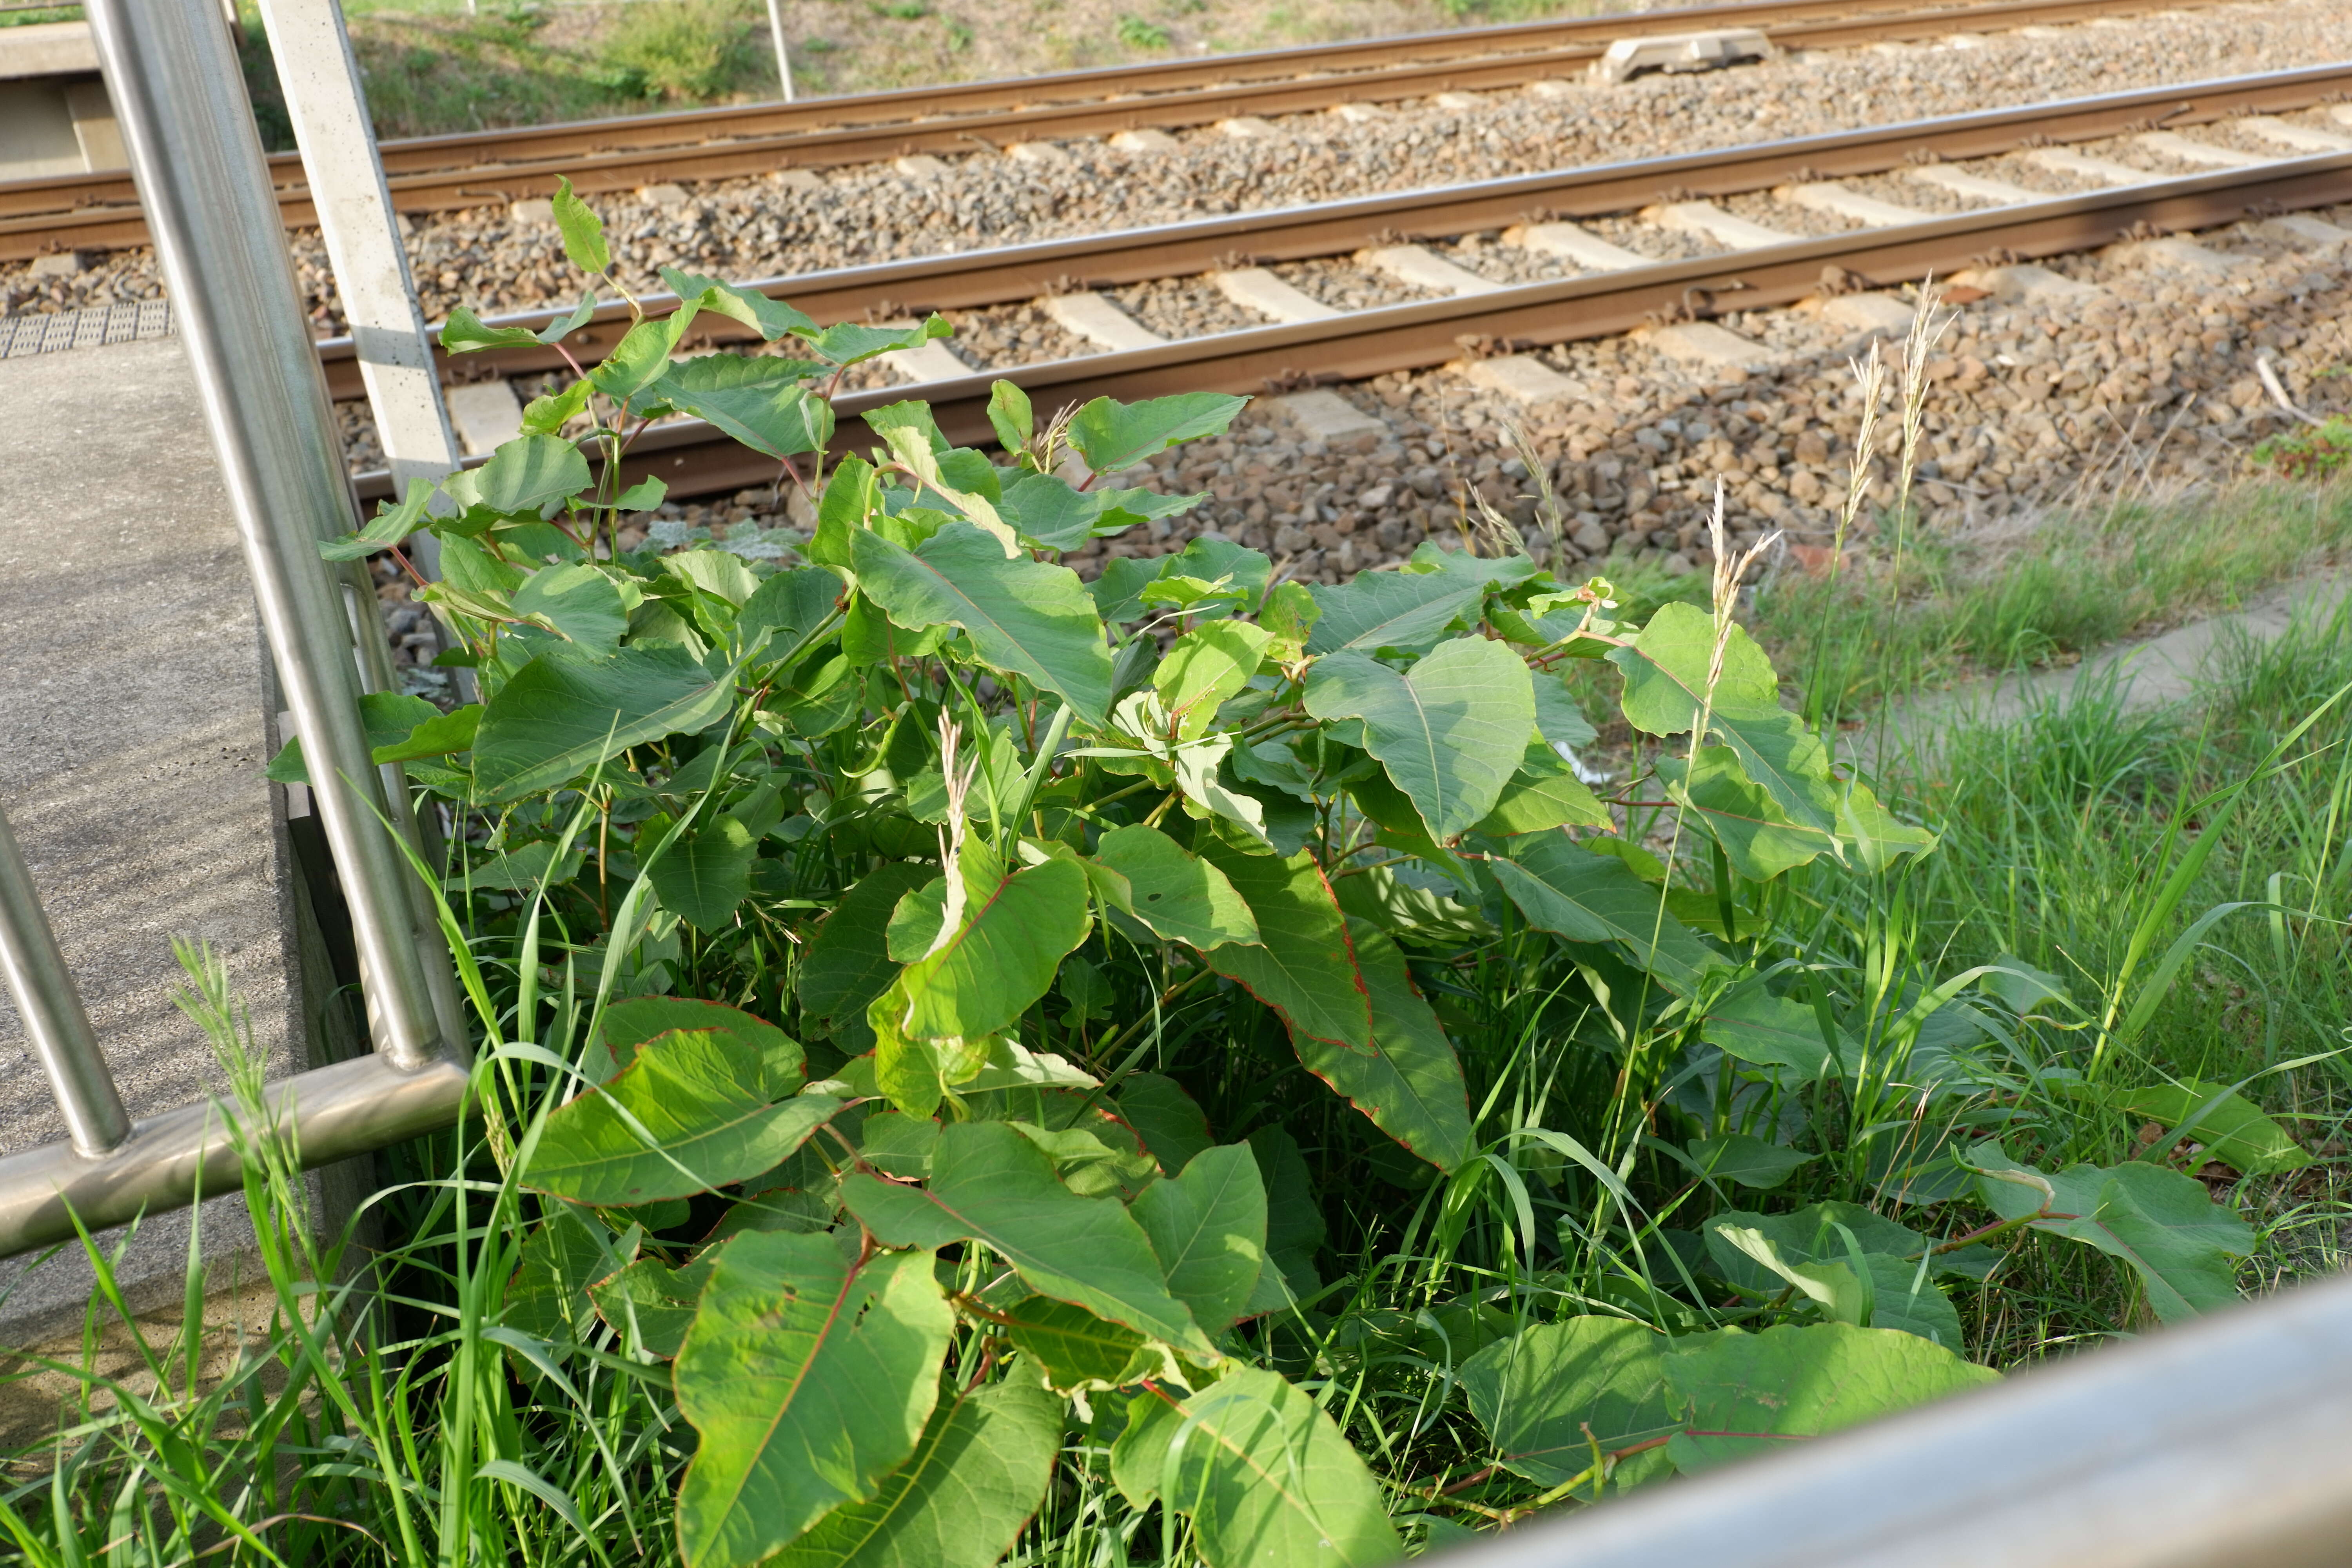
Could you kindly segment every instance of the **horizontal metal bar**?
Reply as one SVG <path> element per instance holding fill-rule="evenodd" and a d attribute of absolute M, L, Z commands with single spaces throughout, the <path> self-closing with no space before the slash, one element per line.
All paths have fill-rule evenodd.
<path fill-rule="evenodd" d="M 61 1142 L 0 1159 L 0 1258 L 71 1239 L 75 1216 L 92 1233 L 153 1213 L 187 1205 L 196 1197 L 237 1192 L 242 1168 L 220 1104 L 207 1100 L 133 1122 L 128 1138 L 102 1157 L 91 1160 Z M 274 1125 L 290 1134 L 305 1168 L 326 1164 L 445 1127 L 455 1119 L 467 1091 L 468 1069 L 456 1059 L 437 1057 L 413 1069 L 403 1069 L 383 1054 L 372 1054 L 277 1080 L 265 1089 Z"/>
<path fill-rule="evenodd" d="M 2066 142 L 2105 138 L 2156 119 L 2175 126 L 2205 123 L 2250 112 L 2284 113 L 2352 90 L 2352 61 L 1651 158 L 937 256 L 922 257 L 759 280 L 747 286 L 791 302 L 823 323 L 1024 300 L 1072 286 L 1093 288 L 1189 275 L 1244 261 L 1255 264 L 1341 254 L 1369 244 L 1452 236 L 1516 223 L 1623 212 L 1678 193 L 1709 197 L 1769 188 L 1793 179 L 1837 178 L 1884 172 L 1926 153 L 1951 161 L 2009 153 L 2032 135 Z M 583 364 L 599 361 L 631 323 L 628 305 L 614 300 L 565 343 Z M 523 374 L 564 367 L 564 354 L 533 346 L 465 355 L 474 374 Z M 318 347 L 335 397 L 357 397 L 362 390 L 352 339 L 320 339 Z M 694 331 L 717 343 L 749 340 L 751 331 L 728 320 L 703 317 Z M 563 312 L 546 308 L 499 315 L 489 324 L 542 327 Z M 640 301 L 653 314 L 667 313 L 676 300 L 662 294 Z"/>
<path fill-rule="evenodd" d="M 42 1066 L 75 1152 L 94 1158 L 119 1145 L 130 1131 L 131 1121 L 103 1058 L 80 994 L 61 953 L 20 847 L 4 816 L 0 817 L 0 965 L 26 1035 Z"/>
<path fill-rule="evenodd" d="M 2305 208 L 2352 200 L 2352 154 L 2328 154 L 1969 213 L 1895 228 L 1867 229 L 1747 251 L 1344 314 L 1337 318 L 1226 332 L 1156 346 L 850 393 L 836 398 L 835 451 L 865 451 L 874 444 L 862 411 L 912 396 L 928 403 L 948 437 L 967 444 L 992 441 L 986 409 L 994 381 L 1009 380 L 1051 408 L 1108 396 L 1126 401 L 1194 390 L 1256 394 L 1317 380 L 1353 380 L 1461 359 L 1466 342 L 1549 344 L 1619 335 L 1703 293 L 1723 307 L 1745 310 L 1788 304 L 1816 291 L 1827 264 L 1885 287 L 1951 273 L 1990 251 L 2041 258 L 2107 245 L 2144 224 L 2169 231 L 2210 227 L 2261 211 Z M 646 431 L 623 463 L 623 482 L 660 476 L 674 496 L 692 496 L 773 483 L 776 466 L 700 421 L 679 421 Z M 390 476 L 379 469 L 356 477 L 363 498 L 390 496 Z"/>
<path fill-rule="evenodd" d="M 2005 1384 L 1706 1475 L 1432 1558 L 1448 1568 L 2319 1568 L 2352 1558 L 2352 1280 L 2338 1279 L 2017 1375 Z"/>

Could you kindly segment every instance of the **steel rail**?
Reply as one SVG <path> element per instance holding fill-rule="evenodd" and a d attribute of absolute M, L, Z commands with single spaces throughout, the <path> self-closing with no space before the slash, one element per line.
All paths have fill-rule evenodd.
<path fill-rule="evenodd" d="M 1834 1436 L 1783 1445 L 1780 1451 L 1563 1518 L 1540 1520 L 1425 1560 L 1450 1568 L 2330 1568 L 2346 1561 L 2352 1510 L 2352 1279 L 2308 1284 L 2127 1343 L 2050 1363 L 1992 1386 Z"/>
<path fill-rule="evenodd" d="M 439 153 L 418 153 L 424 142 L 385 142 L 383 150 L 393 202 L 401 212 L 451 211 L 552 193 L 559 176 L 589 192 L 878 161 L 909 153 L 952 153 L 1146 127 L 1188 127 L 1241 116 L 1306 112 L 1351 100 L 1378 100 L 1523 84 L 1584 65 L 1602 53 L 1606 42 L 1578 42 L 1362 71 L 1235 82 L 1230 68 L 1211 84 L 1139 96 L 1104 96 L 1108 82 L 1073 101 L 1044 101 L 1060 78 L 982 85 L 997 92 L 1024 91 L 1023 105 L 969 113 L 908 117 L 950 89 L 907 89 L 869 121 L 838 109 L 851 122 L 812 121 L 806 128 L 754 132 L 706 127 L 701 141 L 633 142 L 626 121 L 429 139 Z M 1854 0 L 1771 0 L 1768 2 L 1492 30 L 1520 35 L 1532 27 L 1599 26 L 1602 38 L 1685 29 L 1708 19 L 1758 26 L 1781 44 L 1828 47 L 2136 14 L 2158 8 L 2158 0 L 2011 0 L 1915 12 L 1775 21 L 1778 12 L 1852 11 Z M 143 244 L 147 230 L 126 178 L 65 174 L 0 184 L 0 260 L 53 250 Z M 298 162 L 284 153 L 276 158 L 281 221 L 298 228 L 316 221 Z M 766 110 L 793 116 L 867 100 L 843 99 Z"/>
<path fill-rule="evenodd" d="M 2286 160 L 2262 168 L 2151 181 L 2143 184 L 1642 268 L 1179 341 L 1151 348 L 1039 363 L 922 384 L 860 391 L 837 397 L 836 450 L 865 450 L 875 442 L 858 416 L 866 409 L 915 396 L 928 402 L 950 440 L 982 445 L 993 439 L 985 412 L 992 383 L 1010 380 L 1048 408 L 1107 396 L 1129 400 L 1194 390 L 1255 394 L 1325 381 L 1346 381 L 1447 363 L 1485 344 L 1542 345 L 1621 335 L 1701 300 L 1749 309 L 1790 304 L 1818 290 L 1823 270 L 1832 267 L 1884 287 L 1955 272 L 1995 252 L 2033 258 L 2098 247 L 2148 226 L 2171 232 L 2211 227 L 2257 214 L 2352 202 L 2352 153 Z M 623 461 L 624 482 L 658 475 L 676 495 L 695 495 L 771 484 L 776 466 L 699 421 L 680 421 L 649 429 Z M 362 496 L 389 496 L 389 479 L 379 471 L 358 478 Z"/>
<path fill-rule="evenodd" d="M 1775 142 L 956 254 L 919 258 L 762 280 L 750 285 L 830 323 L 919 310 L 967 309 L 1034 298 L 1075 286 L 1095 288 L 1193 274 L 1223 267 L 1338 255 L 1376 243 L 1452 236 L 1519 222 L 1623 212 L 1680 194 L 1719 195 L 1769 188 L 1782 182 L 1878 173 L 1926 153 L 1954 161 L 2009 152 L 2035 135 L 2056 142 L 2096 140 L 2159 120 L 2174 126 L 2305 107 L 2352 89 L 2351 62 Z M 562 368 L 562 354 L 537 346 L 461 355 L 469 374 L 519 375 Z M 617 302 L 604 307 L 566 345 L 584 363 L 600 360 L 627 327 L 627 309 Z M 319 343 L 331 388 L 339 399 L 362 393 L 352 340 L 333 337 Z M 751 334 L 730 320 L 704 318 L 696 336 L 720 344 L 748 341 Z M 558 312 L 538 309 L 493 317 L 491 324 L 542 327 Z M 675 300 L 659 295 L 644 301 L 653 313 L 665 313 Z"/>

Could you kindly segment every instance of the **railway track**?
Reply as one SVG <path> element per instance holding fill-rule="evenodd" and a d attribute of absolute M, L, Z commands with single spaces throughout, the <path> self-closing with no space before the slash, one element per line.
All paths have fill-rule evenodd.
<path fill-rule="evenodd" d="M 2029 259 L 2094 248 L 2125 237 L 2211 228 L 2242 219 L 2352 202 L 2352 127 L 2321 108 L 2352 91 L 2351 63 L 1276 212 L 771 280 L 758 286 L 827 321 L 886 316 L 914 309 L 985 310 L 1039 299 L 1055 315 L 1094 326 L 1112 351 L 946 375 L 936 358 L 920 378 L 842 395 L 845 446 L 863 437 L 854 416 L 919 387 L 953 439 L 984 443 L 989 384 L 1011 379 L 1045 405 L 1197 390 L 1256 393 L 1431 367 L 1480 353 L 1615 336 L 1663 317 L 1785 305 L 1819 290 L 1824 273 L 1883 288 L 1952 272 L 1991 257 Z M 681 497 L 765 484 L 772 468 L 715 432 L 681 421 L 647 431 L 628 460 L 630 479 L 656 473 Z M 1266 324 L 1161 342 L 1093 289 L 1182 276 L 1257 305 Z M 1418 277 L 1434 297 L 1350 311 L 1264 286 L 1266 262 L 1299 261 Z M 1412 242 L 1507 228 L 1522 253 L 1550 251 L 1557 277 L 1515 283 L 1482 277 Z M 1710 201 L 1729 197 L 1818 224 L 1825 207 L 1865 215 L 1843 233 L 1788 233 Z M 1944 216 L 1840 184 L 1866 176 L 1979 204 Z M 2039 192 L 2015 184 L 2011 160 L 2105 189 Z M 1680 258 L 1643 256 L 1644 231 L 1712 247 Z M 347 342 L 321 344 L 338 389 L 358 389 Z M 554 355 L 508 354 L 493 372 L 523 376 L 553 367 Z M 597 356 L 620 329 L 612 318 L 583 332 L 583 358 Z M 362 494 L 389 494 L 387 478 L 365 475 Z M 1606 219 L 1613 240 L 1577 223 Z M 719 322 L 709 341 L 729 342 L 732 323 Z M 549 318 L 535 311 L 502 319 L 535 324 Z"/>
<path fill-rule="evenodd" d="M 857 96 L 392 142 L 381 148 L 395 207 L 412 213 L 457 210 L 551 194 L 561 177 L 589 192 L 874 162 L 913 153 L 961 153 L 1068 137 L 1197 126 L 1229 120 L 1521 85 L 1583 71 L 1615 38 L 1734 26 L 1759 27 L 1781 48 L 1831 47 L 2071 23 L 2221 4 L 2226 0 L 2000 0 L 1895 9 L 1881 0 L 1750 0 L 1745 3 L 1583 18 Z M 143 244 L 148 237 L 128 174 L 60 176 L 0 183 L 0 261 L 76 248 L 111 248 Z M 279 153 L 271 159 L 284 222 L 296 228 L 316 222 L 298 158 Z"/>

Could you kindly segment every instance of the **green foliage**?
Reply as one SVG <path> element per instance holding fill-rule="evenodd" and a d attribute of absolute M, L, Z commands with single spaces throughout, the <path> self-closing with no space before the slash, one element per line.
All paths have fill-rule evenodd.
<path fill-rule="evenodd" d="M 1165 28 L 1134 14 L 1122 14 L 1118 18 L 1116 30 L 1118 42 L 1131 49 L 1155 51 L 1168 48 L 1171 37 Z"/>
<path fill-rule="evenodd" d="M 1139 1552 L 1151 1511 L 1164 1562 L 1391 1561 L 1405 1512 L 1496 1521 L 1822 1432 L 1979 1383 L 1965 1281 L 2025 1258 L 2088 1257 L 2170 1318 L 2228 1300 L 2245 1225 L 2158 1159 L 2111 1160 L 2023 1111 L 2030 1093 L 2106 1122 L 2147 1115 L 2210 1150 L 2288 1170 L 2284 1131 L 2213 1074 L 2118 1078 L 2022 1064 L 2086 1031 L 2105 1052 L 2138 1037 L 2189 951 L 2147 916 L 2105 1022 L 2084 1031 L 2060 981 L 2012 965 L 1954 968 L 1880 923 L 1938 853 L 1780 703 L 1779 676 L 1723 605 L 1672 601 L 1622 622 L 1608 583 L 1563 584 L 1528 560 L 1437 550 L 1339 586 L 1279 584 L 1265 556 L 1214 538 L 1081 582 L 1056 556 L 1188 502 L 1065 479 L 1068 456 L 1108 477 L 1229 424 L 1240 399 L 1104 400 L 1045 421 L 1011 387 L 991 403 L 1000 451 L 955 447 L 915 402 L 868 411 L 871 451 L 836 453 L 827 394 L 843 367 L 940 330 L 828 325 L 747 291 L 672 271 L 677 314 L 637 322 L 576 395 L 586 437 L 527 436 L 424 504 L 324 548 L 354 556 L 423 527 L 440 537 L 448 579 L 429 592 L 481 686 L 472 720 L 403 709 L 370 718 L 457 826 L 446 879 L 478 944 L 514 946 L 495 979 L 474 970 L 500 1080 L 478 1153 L 515 1238 L 499 1259 L 512 1376 L 653 1364 L 694 1436 L 676 1495 L 677 1541 L 689 1563 L 992 1562 L 1032 1529 L 1069 1533 L 1069 1560 Z M 709 548 L 624 550 L 616 473 L 647 413 L 691 408 L 779 463 L 812 493 L 816 524 L 791 565 Z M 1593 741 L 1561 671 L 1615 696 L 1637 743 L 1630 775 L 1599 795 L 1559 755 Z M 671 361 L 689 311 L 723 310 L 788 352 Z M 584 206 L 565 229 L 584 264 L 614 265 Z M 1460 1446 L 1475 1421 L 1499 1465 Z"/>

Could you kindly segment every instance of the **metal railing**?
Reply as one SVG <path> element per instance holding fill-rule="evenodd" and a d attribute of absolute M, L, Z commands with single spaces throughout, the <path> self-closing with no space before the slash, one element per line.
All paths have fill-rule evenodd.
<path fill-rule="evenodd" d="M 1529 1525 L 1444 1556 L 1448 1568 L 2324 1568 L 2352 1563 L 2352 1280 L 2337 1279 L 2014 1377 L 2008 1383 L 1687 1481 L 1671 1482 L 1566 1521 Z"/>
<path fill-rule="evenodd" d="M 217 11 L 205 0 L 89 0 L 87 11 L 245 549 L 263 628 L 312 781 L 312 796 L 347 901 L 374 1052 L 280 1079 L 268 1091 L 307 1164 L 323 1164 L 448 1123 L 462 1102 L 468 1077 L 463 1008 L 436 917 L 395 833 L 415 842 L 416 827 L 399 768 L 374 764 L 357 699 L 394 683 L 373 589 L 362 566 L 331 570 L 316 546 L 357 524 L 334 419 L 277 216 L 276 202 L 237 60 Z M 0 1258 L 73 1237 L 75 1222 L 95 1231 L 237 1185 L 239 1163 L 217 1109 L 205 1101 L 135 1121 L 125 1110 L 14 837 L 0 819 L 0 967 L 70 1134 L 67 1142 L 0 1159 Z"/>

